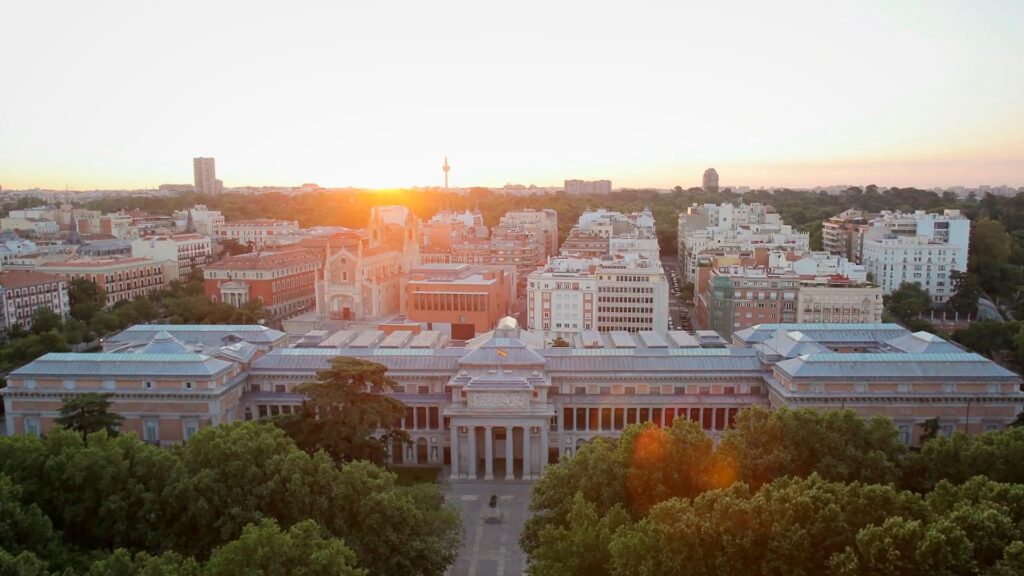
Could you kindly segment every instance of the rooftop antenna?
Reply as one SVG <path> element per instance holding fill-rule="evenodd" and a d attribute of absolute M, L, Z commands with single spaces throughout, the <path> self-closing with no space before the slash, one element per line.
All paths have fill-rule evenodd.
<path fill-rule="evenodd" d="M 450 204 L 448 174 L 449 174 L 450 168 L 446 154 L 445 157 L 444 164 L 442 168 L 444 173 L 444 207 L 446 212 L 450 212 Z"/>

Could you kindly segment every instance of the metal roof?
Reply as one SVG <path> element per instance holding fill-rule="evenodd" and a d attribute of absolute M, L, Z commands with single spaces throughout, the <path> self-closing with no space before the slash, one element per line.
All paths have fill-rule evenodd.
<path fill-rule="evenodd" d="M 62 376 L 93 377 L 110 376 L 114 377 L 135 376 L 141 377 L 180 376 L 195 376 L 200 377 L 217 375 L 230 369 L 234 365 L 226 361 L 194 353 L 165 354 L 127 353 L 49 353 L 32 362 L 13 371 L 10 375 L 19 376 Z"/>
<path fill-rule="evenodd" d="M 107 340 L 111 342 L 136 341 L 142 340 L 149 341 L 161 332 L 166 332 L 181 340 L 188 341 L 198 341 L 209 344 L 214 343 L 223 344 L 223 339 L 229 336 L 234 336 L 241 340 L 255 344 L 272 344 L 288 336 L 284 333 L 261 325 L 193 325 L 139 324 L 128 328 Z"/>
<path fill-rule="evenodd" d="M 761 324 L 734 332 L 733 338 L 737 343 L 746 344 L 761 342 L 771 337 L 778 331 L 799 331 L 820 343 L 833 342 L 837 343 L 846 342 L 881 342 L 906 335 L 910 332 L 898 324 L 890 323 L 864 324 L 846 323 L 782 323 L 780 324 Z"/>
<path fill-rule="evenodd" d="M 1018 375 L 977 354 L 961 352 L 933 354 L 923 353 L 865 353 L 851 354 L 827 353 L 806 355 L 782 361 L 775 365 L 778 370 L 792 378 L 877 379 L 883 378 L 902 379 L 929 379 L 939 381 L 955 378 L 969 381 L 986 379 L 1019 380 Z"/>

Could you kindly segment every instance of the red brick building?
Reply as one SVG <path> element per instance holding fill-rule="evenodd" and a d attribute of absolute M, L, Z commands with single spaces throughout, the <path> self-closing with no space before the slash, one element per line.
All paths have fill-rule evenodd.
<path fill-rule="evenodd" d="M 428 329 L 438 329 L 439 325 L 449 325 L 454 339 L 468 339 L 478 334 L 491 330 L 501 318 L 508 315 L 515 296 L 514 267 L 486 266 L 463 264 L 430 264 L 412 268 L 403 282 L 402 310 L 412 322 L 428 324 Z"/>
<path fill-rule="evenodd" d="M 247 254 L 229 257 L 207 266 L 204 272 L 204 288 L 206 296 L 215 302 L 225 302 L 238 306 L 254 300 L 261 300 L 265 308 L 276 318 L 311 309 L 316 303 L 316 283 L 320 278 L 323 265 L 320 255 L 314 251 L 303 249 L 292 249 L 279 251 Z"/>

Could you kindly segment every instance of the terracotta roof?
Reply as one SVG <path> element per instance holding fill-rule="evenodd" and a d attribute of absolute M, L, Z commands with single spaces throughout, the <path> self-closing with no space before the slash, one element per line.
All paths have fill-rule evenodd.
<path fill-rule="evenodd" d="M 32 286 L 43 284 L 51 284 L 58 281 L 54 276 L 37 272 L 18 270 L 4 271 L 0 273 L 0 285 L 8 289 Z"/>
<path fill-rule="evenodd" d="M 251 226 L 255 225 L 262 226 L 297 226 L 296 221 L 265 219 L 250 219 L 246 220 L 228 221 L 223 226 L 229 227 L 236 226 Z"/>
<path fill-rule="evenodd" d="M 147 258 L 100 258 L 90 259 L 83 258 L 57 262 L 46 262 L 39 265 L 40 268 L 44 267 L 61 268 L 101 268 L 115 266 L 156 264 L 160 262 Z"/>
<path fill-rule="evenodd" d="M 293 265 L 299 263 L 319 261 L 319 256 L 315 253 L 305 249 L 292 249 L 294 250 L 264 252 L 230 256 L 218 262 L 207 265 L 205 270 L 223 270 L 274 269 Z"/>

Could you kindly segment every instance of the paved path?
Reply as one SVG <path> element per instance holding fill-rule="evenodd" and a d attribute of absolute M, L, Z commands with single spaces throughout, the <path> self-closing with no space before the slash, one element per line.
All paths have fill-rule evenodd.
<path fill-rule="evenodd" d="M 528 514 L 529 491 L 533 483 L 493 481 L 459 481 L 446 483 L 446 492 L 449 502 L 461 511 L 464 525 L 463 546 L 455 563 L 448 571 L 449 576 L 519 576 L 525 573 L 526 557 L 519 547 L 518 538 Z M 504 520 L 501 524 L 490 524 L 483 522 L 488 509 L 488 502 L 492 494 L 497 496 Z"/>

